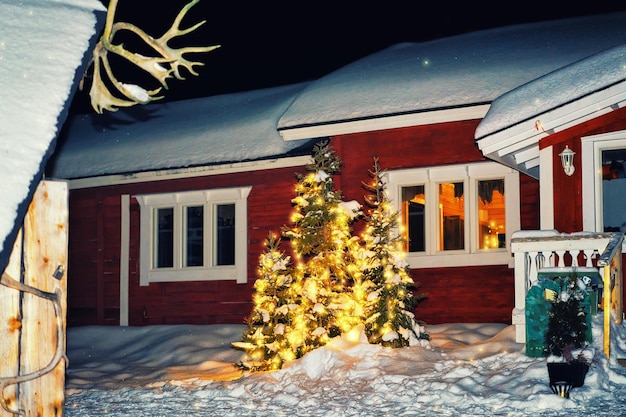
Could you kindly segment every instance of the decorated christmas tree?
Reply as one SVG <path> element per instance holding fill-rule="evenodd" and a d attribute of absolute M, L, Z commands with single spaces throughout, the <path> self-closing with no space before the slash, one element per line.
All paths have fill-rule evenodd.
<path fill-rule="evenodd" d="M 255 291 L 253 298 L 254 308 L 247 322 L 248 327 L 243 336 L 243 342 L 234 343 L 235 347 L 245 350 L 248 354 L 249 360 L 238 365 L 243 368 L 255 371 L 280 369 L 285 361 L 295 359 L 295 350 L 286 336 L 292 332 L 290 327 L 291 321 L 291 312 L 295 307 L 292 291 L 293 273 L 290 263 L 290 257 L 285 255 L 280 249 L 280 239 L 275 235 L 271 233 L 265 243 L 265 251 L 259 257 L 258 272 L 259 276 L 254 285 Z"/>
<path fill-rule="evenodd" d="M 292 200 L 295 210 L 291 219 L 293 224 L 283 230 L 284 237 L 289 238 L 297 261 L 294 278 L 300 299 L 296 313 L 297 321 L 293 326 L 298 331 L 308 335 L 304 342 L 303 353 L 324 345 L 333 337 L 350 330 L 361 322 L 361 317 L 355 317 L 349 314 L 353 306 L 344 293 L 354 278 L 350 275 L 359 270 L 353 266 L 359 238 L 352 236 L 351 224 L 360 212 L 360 206 L 356 202 L 344 203 L 340 192 L 335 189 L 333 176 L 341 170 L 341 161 L 326 141 L 316 145 L 313 153 L 314 163 L 309 166 L 307 174 L 300 176 L 296 189 L 296 197 Z"/>
<path fill-rule="evenodd" d="M 362 234 L 363 250 L 360 257 L 363 263 L 363 272 L 366 282 L 372 282 L 374 287 L 369 293 L 368 317 L 366 323 L 366 332 L 370 342 L 393 347 L 408 346 L 418 339 L 428 339 L 427 335 L 422 332 L 414 317 L 413 310 L 423 295 L 414 295 L 411 290 L 416 286 L 409 274 L 409 266 L 405 259 L 402 238 L 397 232 L 399 213 L 393 210 L 385 191 L 385 185 L 377 159 L 374 159 L 374 168 L 370 171 L 371 181 L 362 185 L 371 193 L 364 198 L 370 209 L 366 215 L 367 226 Z"/>
<path fill-rule="evenodd" d="M 232 345 L 246 351 L 249 359 L 238 365 L 247 370 L 273 370 L 281 368 L 285 362 L 302 357 L 309 352 L 328 343 L 332 337 L 342 335 L 353 340 L 369 341 L 392 347 L 406 346 L 421 338 L 427 338 L 416 323 L 412 310 L 419 298 L 411 293 L 414 283 L 408 273 L 408 265 L 404 259 L 400 239 L 394 232 L 397 219 L 385 194 L 380 171 L 376 160 L 372 173 L 373 183 L 367 185 L 372 194 L 365 201 L 371 206 L 363 236 L 354 236 L 351 224 L 364 213 L 357 201 L 343 202 L 341 193 L 335 187 L 333 176 L 340 171 L 341 161 L 326 141 L 314 147 L 313 160 L 307 173 L 299 176 L 295 187 L 296 195 L 292 200 L 294 211 L 290 225 L 283 228 L 283 237 L 289 239 L 293 252 L 294 262 L 279 249 L 279 239 L 272 235 L 267 239 L 265 252 L 259 258 L 259 277 L 255 283 L 254 308 L 242 341 Z"/>

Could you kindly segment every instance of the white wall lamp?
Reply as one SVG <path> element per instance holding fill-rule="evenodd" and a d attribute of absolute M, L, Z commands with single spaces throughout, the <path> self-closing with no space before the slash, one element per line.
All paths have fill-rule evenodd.
<path fill-rule="evenodd" d="M 574 174 L 575 169 L 573 161 L 574 159 L 575 152 L 573 151 L 566 145 L 565 149 L 559 154 L 562 164 L 563 169 L 566 175 L 570 176 Z"/>

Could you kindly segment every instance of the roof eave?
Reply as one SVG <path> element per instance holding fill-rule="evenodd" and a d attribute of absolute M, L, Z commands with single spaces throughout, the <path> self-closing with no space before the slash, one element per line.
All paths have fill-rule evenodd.
<path fill-rule="evenodd" d="M 464 120 L 483 119 L 489 107 L 488 103 L 464 107 L 426 111 L 395 115 L 383 115 L 348 121 L 337 121 L 313 125 L 289 127 L 278 129 L 281 136 L 287 141 L 326 137 L 356 133 L 376 131 L 415 126 Z"/>
<path fill-rule="evenodd" d="M 543 113 L 539 113 L 532 117 L 493 133 L 476 139 L 476 143 L 485 157 L 502 163 L 535 178 L 539 178 L 539 143 L 541 139 L 555 133 L 598 117 L 602 115 L 626 106 L 626 79 L 611 86 Z"/>

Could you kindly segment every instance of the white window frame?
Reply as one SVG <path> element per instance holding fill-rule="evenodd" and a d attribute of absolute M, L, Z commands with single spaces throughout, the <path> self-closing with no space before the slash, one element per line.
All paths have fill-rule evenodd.
<path fill-rule="evenodd" d="M 247 283 L 247 199 L 252 187 L 239 187 L 237 188 L 215 189 L 143 195 L 137 195 L 136 199 L 140 205 L 140 285 L 145 286 L 153 282 L 175 282 L 196 281 L 235 280 L 239 283 Z M 212 244 L 205 244 L 214 241 L 211 225 L 214 221 L 213 209 L 216 205 L 235 204 L 235 264 L 214 266 L 211 261 Z M 203 266 L 185 267 L 183 261 L 183 244 L 182 240 L 183 212 L 185 206 L 204 206 L 205 219 L 204 236 L 204 259 Z M 154 216 L 157 208 L 174 207 L 174 266 L 170 268 L 154 268 L 153 258 L 155 241 L 154 230 Z"/>
<path fill-rule="evenodd" d="M 609 133 L 581 137 L 582 169 L 582 187 L 583 231 L 604 232 L 602 181 L 602 151 L 607 150 L 626 148 L 626 130 L 622 130 Z M 626 251 L 626 241 L 622 246 L 622 251 Z"/>
<path fill-rule="evenodd" d="M 411 268 L 428 268 L 435 267 L 488 265 L 505 264 L 513 268 L 513 261 L 510 250 L 510 235 L 520 228 L 520 210 L 519 173 L 511 168 L 494 162 L 483 162 L 439 167 L 419 168 L 387 171 L 387 191 L 396 211 L 401 212 L 401 189 L 408 186 L 425 185 L 426 198 L 425 223 L 425 252 L 408 252 L 406 256 Z M 481 180 L 499 179 L 503 177 L 505 185 L 506 248 L 490 249 L 480 249 L 478 239 L 478 206 L 477 183 Z M 473 220 L 464 222 L 464 250 L 437 251 L 439 235 L 436 226 L 438 222 L 438 184 L 444 182 L 463 182 L 465 193 L 465 218 Z"/>

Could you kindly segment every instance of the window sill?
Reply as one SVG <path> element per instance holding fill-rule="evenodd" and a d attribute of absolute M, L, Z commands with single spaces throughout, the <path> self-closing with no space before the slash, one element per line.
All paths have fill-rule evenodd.
<path fill-rule="evenodd" d="M 187 270 L 178 270 L 172 269 L 154 270 L 150 271 L 146 274 L 142 274 L 140 285 L 147 286 L 151 283 L 176 282 L 204 281 L 233 280 L 239 283 L 247 283 L 246 274 L 241 274 L 239 269 L 235 266 L 223 266 L 225 267 L 203 268 L 195 268 Z"/>
<path fill-rule="evenodd" d="M 514 259 L 508 251 L 503 249 L 487 250 L 475 253 L 455 252 L 440 252 L 433 255 L 412 253 L 407 255 L 406 260 L 409 264 L 409 269 L 436 268 L 456 267 L 465 266 L 498 265 L 506 265 L 512 269 L 514 265 Z"/>

